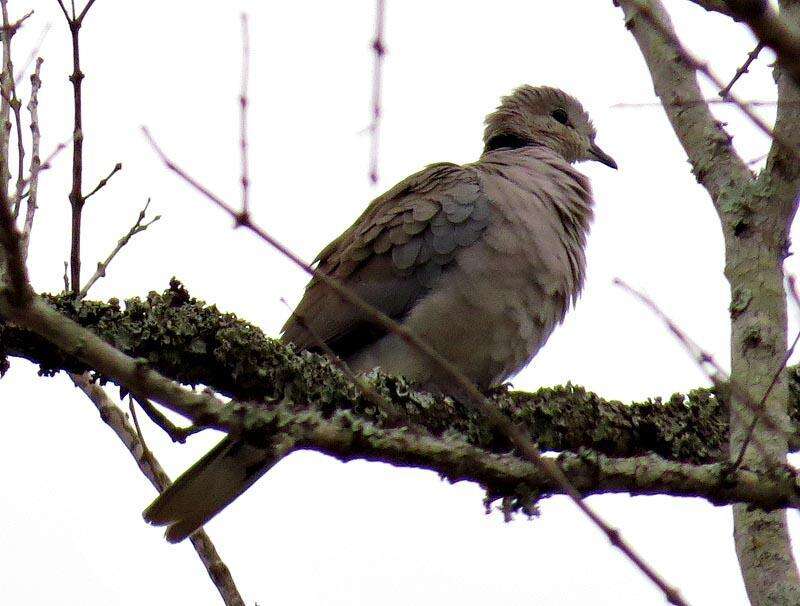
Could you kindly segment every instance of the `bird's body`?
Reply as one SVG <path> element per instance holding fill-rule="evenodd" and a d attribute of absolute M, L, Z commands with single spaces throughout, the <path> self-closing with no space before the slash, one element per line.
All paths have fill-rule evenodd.
<path fill-rule="evenodd" d="M 498 384 L 528 363 L 561 320 L 582 286 L 585 266 L 583 249 L 592 214 L 588 179 L 546 147 L 530 146 L 518 150 L 500 149 L 488 152 L 472 165 L 433 165 L 401 183 L 402 191 L 376 201 L 368 221 L 358 220 L 355 232 L 321 254 L 320 269 L 349 286 L 369 302 L 394 317 L 450 361 L 483 390 Z M 367 315 L 329 291 L 320 280 L 311 283 L 301 304 L 284 326 L 284 339 L 305 348 L 315 348 L 321 339 L 360 373 L 379 366 L 384 373 L 402 375 L 427 388 L 448 391 L 450 377 L 438 376 L 426 357 L 394 334 L 383 334 Z M 367 263 L 359 260 L 367 253 Z"/>
<path fill-rule="evenodd" d="M 469 165 L 436 164 L 414 174 L 372 202 L 357 221 L 318 255 L 318 268 L 385 314 L 398 321 L 452 363 L 482 390 L 495 386 L 525 366 L 547 340 L 581 290 L 585 272 L 584 247 L 593 212 L 589 181 L 570 164 L 577 159 L 595 159 L 614 167 L 613 161 L 594 145 L 594 129 L 577 101 L 557 89 L 520 87 L 487 120 L 484 152 L 478 161 Z M 342 299 L 320 280 L 312 279 L 300 304 L 284 326 L 282 339 L 304 349 L 317 349 L 322 342 L 359 373 L 378 367 L 385 373 L 404 375 L 424 388 L 453 393 L 453 380 L 395 334 L 385 332 L 368 313 Z M 274 456 L 227 437 L 150 506 L 144 515 L 150 522 L 170 525 L 167 535 L 170 540 L 182 540 L 237 496 L 270 467 Z"/>

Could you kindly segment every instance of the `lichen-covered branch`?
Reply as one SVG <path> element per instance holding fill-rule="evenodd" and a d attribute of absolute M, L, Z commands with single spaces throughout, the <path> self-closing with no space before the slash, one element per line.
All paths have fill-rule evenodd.
<path fill-rule="evenodd" d="M 786 224 L 791 224 L 797 207 L 797 194 L 800 187 L 800 162 L 797 161 L 796 150 L 800 149 L 800 122 L 798 110 L 800 106 L 800 88 L 795 80 L 789 76 L 782 64 L 776 65 L 774 74 L 778 88 L 777 109 L 774 131 L 777 139 L 771 145 L 765 168 L 759 176 L 759 180 L 763 185 L 763 192 L 772 202 L 780 207 Z M 796 24 L 800 24 L 800 2 L 783 2 L 782 18 Z M 778 243 L 786 248 L 787 242 Z"/>
<path fill-rule="evenodd" d="M 116 305 L 72 301 L 63 297 L 52 300 L 63 308 L 71 307 L 78 321 L 93 322 L 99 333 L 134 349 L 141 343 L 147 355 L 136 360 L 120 351 L 105 360 L 96 360 L 98 344 L 70 321 L 61 320 L 59 341 L 70 344 L 70 356 L 42 349 L 45 373 L 53 373 L 56 360 L 63 367 L 79 370 L 77 359 L 95 357 L 95 367 L 106 373 L 112 368 L 128 387 L 160 400 L 195 423 L 233 432 L 258 445 L 281 435 L 293 442 L 295 448 L 311 448 L 344 459 L 362 458 L 431 469 L 454 481 L 468 479 L 482 484 L 491 497 L 512 497 L 520 508 L 527 508 L 529 498 L 559 492 L 552 479 L 527 461 L 508 454 L 511 446 L 472 412 L 449 400 L 415 392 L 401 379 L 378 376 L 370 377 L 374 389 L 408 412 L 410 426 L 392 427 L 381 411 L 328 360 L 266 338 L 258 329 L 194 300 L 176 281 L 165 294 L 131 301 L 124 312 Z M 792 473 L 766 479 L 744 469 L 728 475 L 723 464 L 725 427 L 722 403 L 707 391 L 695 391 L 687 397 L 677 396 L 667 403 L 649 402 L 631 406 L 605 401 L 579 388 L 569 386 L 527 394 L 513 393 L 497 397 L 497 404 L 506 415 L 529 432 L 545 450 L 576 450 L 579 454 L 562 454 L 560 462 L 583 493 L 620 492 L 701 496 L 717 504 L 744 501 L 768 508 L 794 505 L 796 490 Z M 231 395 L 244 394 L 257 404 L 225 403 L 207 394 L 192 393 L 175 385 L 159 386 L 154 365 L 195 370 L 191 380 L 223 384 Z M 28 333 L 5 325 L 0 336 L 3 346 L 22 354 L 26 339 L 35 344 L 27 349 L 27 357 L 43 345 Z M 58 313 L 38 299 L 27 320 L 41 328 Z"/>
<path fill-rule="evenodd" d="M 756 394 L 766 388 L 765 376 L 777 372 L 787 347 L 787 315 L 782 264 L 788 253 L 789 230 L 797 208 L 798 172 L 796 157 L 800 135 L 797 106 L 789 107 L 800 98 L 796 84 L 782 63 L 776 70 L 778 85 L 778 114 L 775 126 L 775 137 L 766 166 L 752 187 L 738 190 L 739 205 L 747 214 L 744 231 L 725 232 L 726 254 L 725 274 L 730 282 L 732 297 L 736 304 L 731 309 L 731 359 L 732 379 L 745 385 Z M 733 509 L 735 547 L 748 595 L 753 606 L 787 606 L 800 603 L 800 578 L 793 555 L 784 511 L 766 512 L 735 505 Z M 762 424 L 757 423 L 752 438 L 761 441 L 767 448 L 765 455 L 748 450 L 743 459 L 748 468 L 759 469 L 785 461 L 788 444 L 778 436 L 768 434 Z M 791 391 L 782 377 L 764 403 L 764 410 L 774 423 L 788 425 L 787 410 Z M 731 422 L 731 452 L 734 456 L 747 435 L 744 424 Z M 783 1 L 781 18 L 790 19 L 795 27 L 800 23 L 797 2 Z M 736 397 L 731 399 L 732 412 L 739 412 L 745 424 L 750 424 L 750 416 Z M 724 223 L 730 223 L 732 211 L 721 217 Z"/>
<path fill-rule="evenodd" d="M 89 329 L 123 353 L 184 384 L 208 386 L 225 395 L 244 401 L 265 402 L 280 400 L 288 392 L 295 401 L 310 402 L 322 410 L 347 409 L 377 421 L 376 406 L 325 358 L 305 352 L 300 353 L 268 337 L 259 328 L 193 298 L 181 284 L 174 280 L 166 291 L 128 300 L 124 305 L 117 302 L 76 301 L 69 295 L 50 296 L 46 299 L 60 312 Z M 652 452 L 671 460 L 696 463 L 716 462 L 724 458 L 727 424 L 725 405 L 708 390 L 698 390 L 663 401 L 657 399 L 630 405 L 606 400 L 577 386 L 542 389 L 531 394 L 515 392 L 496 397 L 497 405 L 530 432 L 544 450 L 558 451 L 590 448 L 614 457 L 634 456 Z M 416 422 L 436 432 L 454 430 L 468 436 L 474 445 L 502 451 L 508 446 L 471 412 L 457 405 L 417 398 L 403 380 L 386 377 L 374 378 L 376 388 Z M 8 324 L 0 325 L 0 346 L 7 355 L 26 358 L 40 365 L 40 372 L 47 375 L 62 369 L 81 373 L 89 367 L 31 332 Z"/>

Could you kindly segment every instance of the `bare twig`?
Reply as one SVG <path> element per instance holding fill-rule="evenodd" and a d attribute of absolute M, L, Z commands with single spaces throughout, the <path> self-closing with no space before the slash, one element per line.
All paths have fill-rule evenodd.
<path fill-rule="evenodd" d="M 796 85 L 800 86 L 800 33 L 791 22 L 773 8 L 768 0 L 726 0 L 727 6 L 736 17 L 747 24 L 761 44 L 773 50 L 776 54 L 779 65 L 786 70 Z"/>
<path fill-rule="evenodd" d="M 160 219 L 161 215 L 157 215 L 148 222 L 143 222 L 151 200 L 149 198 L 143 209 L 140 211 L 136 221 L 126 234 L 119 239 L 115 247 L 106 258 L 104 261 L 98 263 L 95 272 L 77 294 L 78 299 L 83 299 L 96 281 L 105 276 L 109 264 L 120 251 L 131 239 L 135 235 L 146 230 L 151 225 Z"/>
<path fill-rule="evenodd" d="M 703 98 L 696 101 L 686 101 L 682 99 L 675 99 L 672 104 L 677 107 L 690 107 L 698 105 L 735 105 L 737 104 L 729 99 L 707 99 Z M 612 109 L 636 109 L 642 107 L 657 107 L 661 109 L 662 105 L 660 101 L 637 101 L 631 102 L 625 101 L 608 106 Z M 747 107 L 775 107 L 779 103 L 775 101 L 753 100 L 755 101 L 741 101 L 741 104 Z M 791 105 L 800 105 L 797 103 L 791 103 Z"/>
<path fill-rule="evenodd" d="M 249 65 L 250 55 L 250 45 L 247 14 L 242 13 L 241 17 L 242 39 L 242 65 L 241 86 L 239 99 L 240 109 L 240 139 L 241 173 L 242 209 L 245 214 L 249 213 L 249 178 L 247 132 L 248 102 Z"/>
<path fill-rule="evenodd" d="M 755 157 L 749 160 L 747 160 L 746 164 L 750 167 L 751 167 L 766 159 L 767 158 L 767 154 L 762 154 L 760 155 Z"/>
<path fill-rule="evenodd" d="M 19 19 L 13 23 L 9 23 L 7 18 L 3 20 L 2 33 L 3 37 L 12 38 L 27 19 L 31 17 L 34 13 L 34 11 L 30 10 Z M 6 6 L 7 0 L 2 3 Z"/>
<path fill-rule="evenodd" d="M 691 69 L 701 73 L 721 91 L 725 89 L 725 83 L 712 71 L 707 63 L 701 60 L 688 51 L 672 30 L 663 23 L 651 10 L 650 6 L 640 0 L 635 3 L 637 11 L 653 30 L 657 32 L 669 45 L 683 62 Z M 729 91 L 724 97 L 740 109 L 756 127 L 772 139 L 776 139 L 773 129 L 744 102 Z M 792 148 L 795 157 L 800 157 L 800 152 Z"/>
<path fill-rule="evenodd" d="M 372 94 L 372 119 L 369 127 L 371 151 L 370 156 L 369 178 L 372 183 L 377 183 L 379 177 L 378 172 L 379 139 L 380 123 L 382 111 L 381 101 L 382 91 L 382 70 L 386 49 L 384 39 L 384 28 L 385 6 L 384 0 L 376 0 L 376 10 L 375 33 L 372 46 L 374 52 Z"/>
<path fill-rule="evenodd" d="M 689 107 L 701 105 L 716 105 L 721 104 L 732 105 L 736 105 L 736 102 L 728 98 L 724 99 L 718 98 L 703 98 L 696 101 L 688 101 L 680 99 L 675 99 L 672 104 L 678 107 Z M 658 101 L 652 101 L 650 102 L 621 102 L 615 103 L 610 106 L 613 109 L 648 108 L 662 107 L 662 103 Z M 749 101 L 740 101 L 741 105 L 749 107 L 775 107 L 779 105 L 789 105 L 800 106 L 799 102 L 792 102 L 778 103 L 777 101 L 759 100 L 751 100 Z"/>
<path fill-rule="evenodd" d="M 577 506 L 636 567 L 662 591 L 669 602 L 678 606 L 687 604 L 677 589 L 669 585 L 627 542 L 618 530 L 613 528 L 585 503 L 581 495 L 569 481 L 556 462 L 549 458 L 542 457 L 537 446 L 512 421 L 493 406 L 483 394 L 450 362 L 437 353 L 433 348 L 410 331 L 390 318 L 334 279 L 309 265 L 245 215 L 217 196 L 179 167 L 164 154 L 145 127 L 144 133 L 150 144 L 169 170 L 173 172 L 189 185 L 231 216 L 235 222 L 251 231 L 305 272 L 318 279 L 339 296 L 369 316 L 383 328 L 395 334 L 410 346 L 424 355 L 435 367 L 453 380 L 467 398 L 465 403 L 471 406 L 496 429 L 510 441 L 521 455 L 550 477 Z"/>
<path fill-rule="evenodd" d="M 25 185 L 24 168 L 24 163 L 25 149 L 22 134 L 21 103 L 20 99 L 16 96 L 16 88 L 12 85 L 11 92 L 11 96 L 9 103 L 13 112 L 16 126 L 17 152 L 17 173 L 16 186 L 14 198 L 14 215 L 16 219 L 19 214 L 20 203 Z"/>
<path fill-rule="evenodd" d="M 38 93 L 41 86 L 40 72 L 43 59 L 38 57 L 35 65 L 34 72 L 31 76 L 31 92 L 27 108 L 30 114 L 31 146 L 31 156 L 29 170 L 29 181 L 26 205 L 26 213 L 21 236 L 21 245 L 23 258 L 27 258 L 30 241 L 38 200 L 38 177 L 41 169 L 40 148 L 40 133 L 38 115 Z M 19 204 L 19 198 L 22 194 L 18 186 L 17 194 L 18 198 L 15 203 Z"/>
<path fill-rule="evenodd" d="M 72 211 L 71 234 L 70 272 L 71 280 L 71 289 L 77 295 L 80 290 L 80 273 L 81 217 L 85 199 L 82 193 L 83 153 L 82 93 L 81 86 L 84 76 L 80 64 L 80 50 L 79 37 L 84 18 L 96 0 L 89 0 L 80 14 L 76 17 L 74 3 L 72 7 L 72 17 L 68 14 L 62 0 L 58 0 L 67 22 L 71 34 L 72 46 L 73 71 L 69 78 L 73 86 L 74 110 L 72 186 L 69 196 Z"/>
<path fill-rule="evenodd" d="M 169 477 L 144 442 L 134 410 L 131 406 L 131 415 L 136 425 L 132 428 L 124 413 L 108 396 L 100 386 L 92 382 L 88 376 L 70 374 L 72 381 L 89 399 L 96 407 L 102 420 L 118 437 L 130 453 L 142 473 L 151 483 L 160 494 L 171 484 Z M 208 535 L 201 529 L 190 538 L 193 546 L 210 577 L 220 593 L 226 606 L 244 606 L 245 602 L 239 593 L 228 567 L 220 557 Z"/>
<path fill-rule="evenodd" d="M 16 193 L 13 199 L 13 214 L 16 220 L 18 216 L 21 198 L 24 187 L 24 176 L 23 171 L 25 150 L 22 135 L 21 102 L 17 96 L 15 80 L 13 76 L 13 65 L 10 53 L 10 35 L 8 40 L 4 40 L 4 46 L 9 45 L 9 53 L 7 58 L 4 62 L 3 73 L 1 78 L 0 95 L 2 102 L 6 108 L 5 114 L 6 120 L 3 135 L 5 139 L 4 145 L 7 151 L 9 147 L 11 125 L 9 119 L 8 108 L 13 111 L 16 128 L 17 150 L 17 172 Z M 8 23 L 8 14 L 4 2 L 2 9 L 4 24 L 4 31 L 7 31 Z M 4 164 L 10 180 L 10 168 L 6 157 Z"/>
<path fill-rule="evenodd" d="M 84 202 L 97 192 L 104 187 L 113 176 L 122 169 L 122 164 L 117 162 L 111 171 L 106 177 L 101 179 L 95 188 L 83 197 Z"/>
<path fill-rule="evenodd" d="M 744 63 L 737 69 L 729 83 L 724 88 L 719 91 L 719 96 L 725 99 L 729 96 L 732 88 L 735 84 L 744 74 L 748 72 L 750 66 L 755 60 L 764 47 L 763 43 L 759 42 L 753 50 L 748 55 Z"/>

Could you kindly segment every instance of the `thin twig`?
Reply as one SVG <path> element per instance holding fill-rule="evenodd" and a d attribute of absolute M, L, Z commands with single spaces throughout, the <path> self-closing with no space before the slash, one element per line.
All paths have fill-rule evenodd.
<path fill-rule="evenodd" d="M 18 20 L 12 23 L 8 23 L 8 19 L 4 19 L 2 30 L 3 37 L 12 38 L 23 24 L 28 19 L 34 14 L 34 10 L 30 10 Z M 7 0 L 2 3 L 7 5 Z"/>
<path fill-rule="evenodd" d="M 77 295 L 77 299 L 83 299 L 91 288 L 100 278 L 105 277 L 108 266 L 113 259 L 120 251 L 131 239 L 135 235 L 146 230 L 151 225 L 160 219 L 161 215 L 157 215 L 148 222 L 143 222 L 151 200 L 149 198 L 144 207 L 140 212 L 133 226 L 118 241 L 115 247 L 106 258 L 104 261 L 98 263 L 95 272 L 83 287 L 79 291 Z"/>
<path fill-rule="evenodd" d="M 13 199 L 13 215 L 16 220 L 18 216 L 24 178 L 23 174 L 24 160 L 24 143 L 22 137 L 21 115 L 20 111 L 21 103 L 17 95 L 10 46 L 12 37 L 24 20 L 30 16 L 32 11 L 14 24 L 10 24 L 8 20 L 7 2 L 3 0 L 2 5 L 3 31 L 3 70 L 0 88 L 0 96 L 2 96 L 4 125 L 3 136 L 3 145 L 7 155 L 10 145 L 10 117 L 8 112 L 9 108 L 13 111 L 16 127 L 17 149 L 17 175 L 16 194 Z M 10 180 L 10 169 L 7 156 L 3 161 L 3 165 L 8 174 L 6 178 Z M 7 180 L 1 186 L 6 187 Z"/>
<path fill-rule="evenodd" d="M 760 43 L 774 51 L 777 57 L 777 62 L 790 76 L 796 85 L 800 85 L 800 36 L 794 22 L 788 11 L 777 12 L 769 0 L 725 0 L 727 6 L 736 18 L 745 22 L 750 28 Z"/>
<path fill-rule="evenodd" d="M 377 183 L 379 177 L 378 172 L 378 165 L 380 124 L 382 112 L 381 100 L 382 94 L 382 79 L 383 63 L 386 52 L 386 48 L 384 40 L 384 28 L 385 6 L 384 0 L 376 0 L 376 10 L 375 33 L 372 46 L 374 52 L 372 94 L 372 119 L 368 129 L 370 134 L 370 160 L 369 177 L 372 184 Z"/>
<path fill-rule="evenodd" d="M 241 87 L 239 99 L 240 109 L 240 139 L 241 173 L 242 207 L 245 214 L 249 213 L 249 169 L 247 135 L 248 100 L 249 65 L 250 55 L 250 45 L 247 14 L 242 13 L 241 17 L 242 39 L 242 64 Z"/>
<path fill-rule="evenodd" d="M 21 246 L 23 253 L 23 259 L 27 257 L 38 200 L 38 177 L 41 169 L 40 148 L 40 132 L 38 116 L 38 93 L 41 87 L 40 69 L 44 59 L 37 57 L 34 72 L 31 76 L 31 93 L 27 106 L 30 116 L 31 146 L 31 156 L 29 170 L 29 182 L 26 203 L 26 211 L 21 238 Z M 21 195 L 19 188 L 17 195 Z"/>
<path fill-rule="evenodd" d="M 764 47 L 764 42 L 759 42 L 753 50 L 748 55 L 744 63 L 737 69 L 729 83 L 722 89 L 718 93 L 723 99 L 727 98 L 730 93 L 732 88 L 735 84 L 744 74 L 748 72 L 750 66 L 755 60 Z"/>
<path fill-rule="evenodd" d="M 17 149 L 17 175 L 14 199 L 15 200 L 14 211 L 15 218 L 19 216 L 20 201 L 23 194 L 25 180 L 24 173 L 24 163 L 25 149 L 22 137 L 21 102 L 16 93 L 15 87 L 12 87 L 12 95 L 10 103 L 14 116 L 16 127 Z"/>
<path fill-rule="evenodd" d="M 151 421 L 164 431 L 170 438 L 174 442 L 184 444 L 187 438 L 196 433 L 203 431 L 205 428 L 196 425 L 192 425 L 185 427 L 180 427 L 171 422 L 166 416 L 153 406 L 147 398 L 134 395 L 133 397 Z"/>
<path fill-rule="evenodd" d="M 737 102 L 728 98 L 724 99 L 718 98 L 703 98 L 695 101 L 689 101 L 681 99 L 674 99 L 671 104 L 677 107 L 689 107 L 707 105 L 737 105 Z M 800 106 L 800 102 L 796 101 L 786 101 L 782 102 L 765 100 L 755 100 L 745 101 L 741 100 L 740 104 L 747 107 L 776 107 L 781 105 L 792 106 Z M 663 108 L 661 101 L 652 101 L 650 102 L 619 102 L 608 106 L 612 109 L 651 108 Z"/>
<path fill-rule="evenodd" d="M 89 0 L 79 15 L 75 17 L 75 8 L 73 2 L 71 18 L 68 14 L 62 0 L 58 0 L 67 22 L 71 34 L 72 46 L 73 71 L 69 78 L 73 86 L 73 119 L 73 151 L 72 186 L 69 197 L 72 212 L 71 229 L 71 245 L 70 262 L 71 290 L 77 295 L 80 291 L 80 275 L 81 219 L 85 198 L 82 193 L 83 153 L 82 98 L 81 86 L 84 76 L 80 64 L 80 51 L 79 36 L 84 17 L 96 0 Z"/>
<path fill-rule="evenodd" d="M 708 64 L 695 56 L 686 49 L 676 35 L 657 18 L 648 5 L 639 1 L 635 3 L 637 11 L 654 30 L 659 33 L 676 53 L 681 60 L 690 68 L 701 73 L 720 90 L 725 89 L 725 83 L 713 73 Z M 730 92 L 723 97 L 738 107 L 750 120 L 756 127 L 772 139 L 780 142 L 773 129 L 744 102 Z M 789 145 L 783 143 L 784 147 L 800 159 L 800 153 Z"/>
<path fill-rule="evenodd" d="M 111 171 L 105 178 L 101 179 L 96 187 L 83 197 L 84 202 L 97 192 L 104 187 L 113 176 L 122 169 L 122 164 L 118 162 Z"/>
<path fill-rule="evenodd" d="M 769 154 L 762 154 L 747 161 L 746 160 L 746 164 L 750 167 L 751 167 L 766 159 L 768 155 Z"/>
<path fill-rule="evenodd" d="M 144 442 L 134 408 L 130 410 L 135 424 L 133 428 L 126 419 L 124 412 L 117 406 L 100 386 L 92 382 L 87 375 L 69 374 L 72 381 L 89 399 L 96 407 L 102 420 L 119 438 L 131 455 L 144 476 L 149 480 L 160 494 L 171 484 L 169 477 Z M 220 557 L 214 545 L 204 530 L 200 529 L 190 539 L 193 546 L 210 577 L 220 593 L 226 606 L 244 606 L 245 602 L 239 593 L 228 567 Z"/>
<path fill-rule="evenodd" d="M 11 63 L 11 41 L 14 31 L 10 26 L 7 5 L 7 0 L 0 0 L 0 9 L 2 13 L 3 32 L 2 39 L 2 69 L 0 73 L 0 89 L 2 93 L 0 101 L 0 187 L 6 193 L 11 176 L 10 174 L 9 157 L 11 124 L 10 119 L 10 87 L 13 80 L 13 71 Z M 8 198 L 7 192 L 4 197 Z"/>
<path fill-rule="evenodd" d="M 450 377 L 466 397 L 465 404 L 472 407 L 498 431 L 505 436 L 523 457 L 537 466 L 554 481 L 577 506 L 634 565 L 663 592 L 669 602 L 678 606 L 683 606 L 687 604 L 677 589 L 669 585 L 628 543 L 617 529 L 613 528 L 585 503 L 581 495 L 569 481 L 555 461 L 542 456 L 538 448 L 523 431 L 493 405 L 456 367 L 408 329 L 396 322 L 364 300 L 354 292 L 326 274 L 312 267 L 245 215 L 217 196 L 169 159 L 155 142 L 147 129 L 142 128 L 146 138 L 167 168 L 189 185 L 231 216 L 238 225 L 244 226 L 282 254 L 303 271 L 319 280 L 340 297 L 368 315 L 383 328 L 395 334 L 410 346 L 425 356 L 437 369 Z"/>

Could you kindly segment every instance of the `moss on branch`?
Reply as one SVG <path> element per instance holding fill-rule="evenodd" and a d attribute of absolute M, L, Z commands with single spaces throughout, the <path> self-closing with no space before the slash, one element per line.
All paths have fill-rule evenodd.
<path fill-rule="evenodd" d="M 275 401 L 289 402 L 297 411 L 309 407 L 327 416 L 346 409 L 380 426 L 387 425 L 382 413 L 324 357 L 296 350 L 266 336 L 259 328 L 191 297 L 183 285 L 174 279 L 166 291 L 128 300 L 122 305 L 114 299 L 108 302 L 76 301 L 69 295 L 46 295 L 46 300 L 61 312 L 130 356 L 143 359 L 156 370 L 186 385 L 203 384 L 236 399 L 258 402 L 267 407 Z M 721 460 L 727 435 L 727 414 L 720 399 L 707 389 L 629 404 L 607 400 L 576 385 L 543 388 L 533 393 L 512 392 L 495 396 L 498 406 L 528 430 L 543 450 L 557 451 L 590 449 L 616 458 L 654 453 L 673 461 L 705 463 Z M 377 375 L 369 377 L 376 390 L 406 412 L 411 422 L 424 426 L 436 437 L 455 433 L 474 445 L 499 453 L 509 450 L 508 444 L 476 417 L 474 412 L 451 400 L 416 392 L 404 379 Z M 0 346 L 5 355 L 25 358 L 38 364 L 46 376 L 65 369 L 78 373 L 87 369 L 73 357 L 64 354 L 38 336 L 10 325 L 0 325 Z"/>

